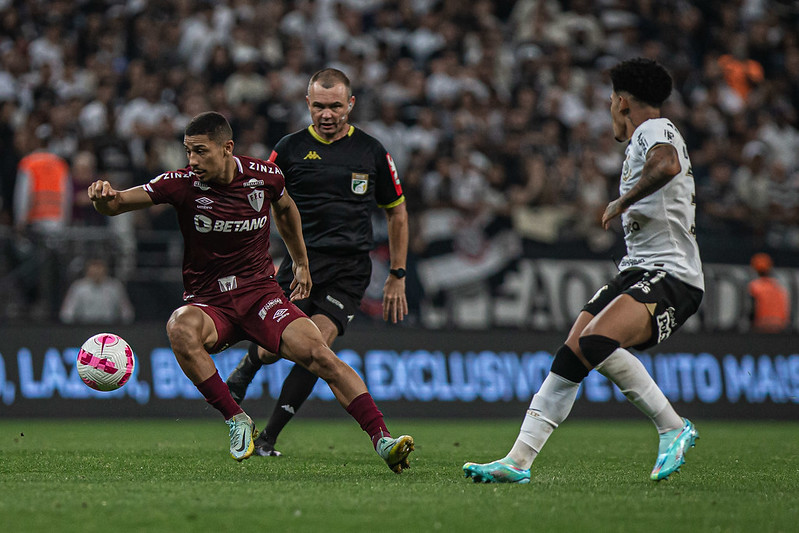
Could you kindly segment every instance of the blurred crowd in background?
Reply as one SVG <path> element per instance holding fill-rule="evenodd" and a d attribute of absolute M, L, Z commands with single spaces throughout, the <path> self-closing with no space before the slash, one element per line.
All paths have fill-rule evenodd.
<path fill-rule="evenodd" d="M 164 171 L 186 166 L 182 129 L 193 115 L 210 109 L 225 113 L 233 126 L 237 153 L 266 158 L 280 137 L 310 124 L 304 98 L 310 74 L 328 65 L 342 69 L 352 79 L 356 104 L 350 121 L 380 139 L 393 156 L 402 179 L 411 221 L 411 255 L 414 261 L 446 252 L 479 257 L 497 234 L 514 234 L 519 256 L 605 258 L 623 255 L 622 230 L 603 231 L 598 223 L 608 201 L 616 197 L 624 147 L 613 140 L 609 120 L 609 67 L 624 59 L 642 55 L 662 62 L 674 76 L 675 88 L 663 111 L 686 137 L 697 187 L 697 232 L 705 261 L 747 263 L 753 251 L 766 250 L 782 265 L 799 267 L 799 3 L 771 0 L 311 0 L 0 0 L 0 262 L 1 318 L 56 318 L 69 284 L 80 277 L 87 262 L 100 256 L 110 262 L 112 275 L 138 287 L 151 302 L 164 300 L 145 288 L 164 278 L 179 282 L 181 246 L 174 215 L 167 206 L 109 219 L 95 214 L 85 193 L 88 183 L 102 177 L 118 189 L 141 184 Z M 42 192 L 20 178 L 32 164 L 56 164 L 23 159 L 37 151 L 55 155 L 66 163 L 65 177 Z M 30 208 L 32 195 L 50 194 L 56 219 L 42 225 Z"/>

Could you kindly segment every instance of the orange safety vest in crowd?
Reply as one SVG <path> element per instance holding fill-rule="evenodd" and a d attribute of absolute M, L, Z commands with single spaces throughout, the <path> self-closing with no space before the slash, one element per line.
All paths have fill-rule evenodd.
<path fill-rule="evenodd" d="M 786 289 L 772 277 L 760 277 L 751 281 L 748 286 L 749 292 L 753 299 L 754 310 L 752 326 L 754 330 L 762 332 L 773 333 L 784 331 L 789 323 L 790 315 L 789 301 Z"/>
<path fill-rule="evenodd" d="M 26 223 L 33 224 L 43 221 L 53 221 L 60 222 L 65 220 L 65 209 L 68 204 L 65 201 L 65 195 L 71 195 L 69 188 L 69 168 L 67 163 L 57 155 L 45 152 L 35 152 L 23 158 L 20 162 L 18 167 L 20 171 L 27 173 L 28 177 L 29 208 Z"/>
<path fill-rule="evenodd" d="M 744 99 L 746 99 L 750 92 L 753 84 L 763 81 L 764 77 L 763 67 L 756 61 L 750 59 L 742 60 L 737 59 L 728 53 L 719 57 L 718 64 L 722 69 L 725 80 L 730 87 Z"/>

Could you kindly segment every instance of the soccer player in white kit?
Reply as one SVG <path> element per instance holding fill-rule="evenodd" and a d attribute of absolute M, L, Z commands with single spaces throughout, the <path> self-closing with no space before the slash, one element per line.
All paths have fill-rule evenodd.
<path fill-rule="evenodd" d="M 613 218 L 621 216 L 628 253 L 619 264 L 620 273 L 596 293 L 579 314 L 564 344 L 556 352 L 550 372 L 533 398 L 513 447 L 504 458 L 485 464 L 468 462 L 463 467 L 465 474 L 476 482 L 529 483 L 531 464 L 555 428 L 566 419 L 574 403 L 580 383 L 593 368 L 616 384 L 629 400 L 653 421 L 659 434 L 658 456 L 649 478 L 657 481 L 665 479 L 684 463 L 687 450 L 694 445 L 699 433 L 690 421 L 679 416 L 640 361 L 625 348 L 645 349 L 665 340 L 697 310 L 705 290 L 698 247 L 695 238 L 695 187 L 685 142 L 672 122 L 661 116 L 660 109 L 672 90 L 672 78 L 662 66 L 649 59 L 637 58 L 619 63 L 610 70 L 612 88 L 610 109 L 614 136 L 618 142 L 628 142 L 620 183 L 620 197 L 607 206 L 601 222 L 606 229 Z"/>

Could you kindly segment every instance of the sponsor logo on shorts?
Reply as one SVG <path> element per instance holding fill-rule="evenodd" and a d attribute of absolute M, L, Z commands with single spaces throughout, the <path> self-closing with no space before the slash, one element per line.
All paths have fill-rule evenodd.
<path fill-rule="evenodd" d="M 668 307 L 665 311 L 656 317 L 656 321 L 658 329 L 658 343 L 662 342 L 670 336 L 676 326 L 676 322 L 674 314 L 675 310 L 673 307 Z"/>
<path fill-rule="evenodd" d="M 630 289 L 637 289 L 641 290 L 644 294 L 649 294 L 651 291 L 651 289 L 649 281 L 643 280 L 641 280 L 630 287 Z"/>
<path fill-rule="evenodd" d="M 220 287 L 220 292 L 226 292 L 237 288 L 237 280 L 235 275 L 231 275 L 233 276 L 228 276 L 218 279 L 219 289 Z"/>
<path fill-rule="evenodd" d="M 259 312 L 259 316 L 262 320 L 266 318 L 267 313 L 270 309 L 276 305 L 284 303 L 281 298 L 274 298 L 266 303 Z"/>
<path fill-rule="evenodd" d="M 277 310 L 276 311 L 272 318 L 278 323 L 289 314 L 289 310 L 285 308 L 281 308 Z"/>
<path fill-rule="evenodd" d="M 326 295 L 326 300 L 342 310 L 344 309 L 344 305 L 338 300 L 330 295 Z"/>

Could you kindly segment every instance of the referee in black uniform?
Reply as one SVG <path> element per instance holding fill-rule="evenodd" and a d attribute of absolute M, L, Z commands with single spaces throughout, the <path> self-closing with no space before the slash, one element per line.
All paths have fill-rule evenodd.
<path fill-rule="evenodd" d="M 387 215 L 390 258 L 390 273 L 384 285 L 383 300 L 383 319 L 394 323 L 401 321 L 408 312 L 405 290 L 405 271 L 408 241 L 408 223 L 405 199 L 393 160 L 379 141 L 348 123 L 348 117 L 355 103 L 349 79 L 340 70 L 328 68 L 319 71 L 310 78 L 306 99 L 313 123 L 309 127 L 284 137 L 279 141 L 270 157 L 283 170 L 287 190 L 298 207 L 302 220 L 302 228 L 308 254 L 313 287 L 309 298 L 295 302 L 317 325 L 328 345 L 343 333 L 359 307 L 371 276 L 371 260 L 369 254 L 373 247 L 371 212 L 376 203 Z M 274 447 L 277 437 L 312 391 L 318 377 L 295 363 L 284 383 L 278 401 L 267 425 L 255 441 L 257 456 L 280 456 Z M 240 403 L 255 374 L 263 364 L 276 361 L 276 356 L 253 344 L 246 355 L 227 379 L 232 396 Z M 292 262 L 287 256 L 280 265 L 277 278 L 286 295 L 291 294 Z"/>

